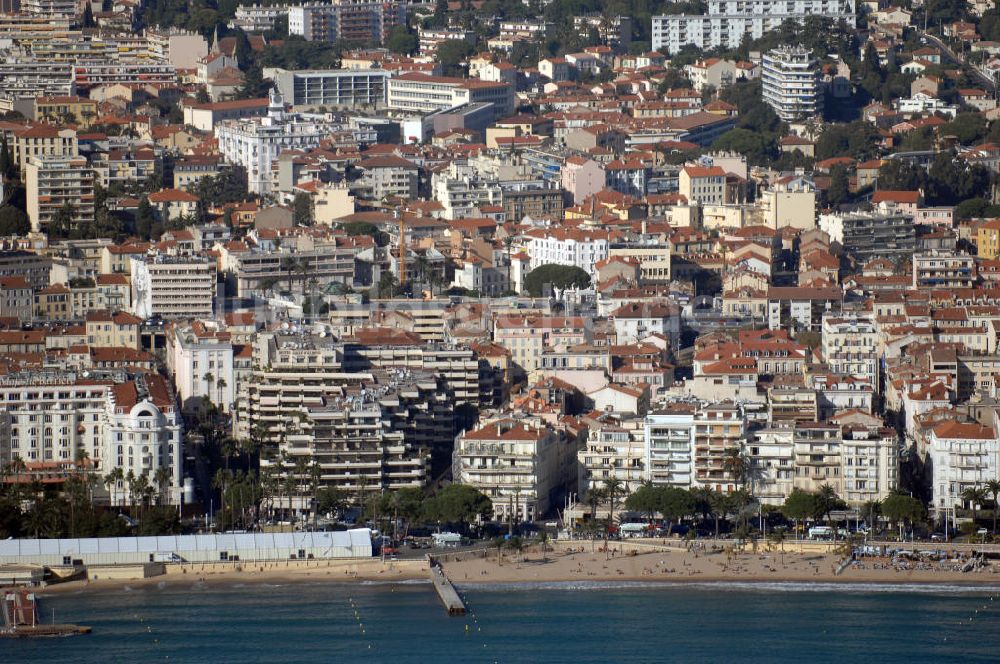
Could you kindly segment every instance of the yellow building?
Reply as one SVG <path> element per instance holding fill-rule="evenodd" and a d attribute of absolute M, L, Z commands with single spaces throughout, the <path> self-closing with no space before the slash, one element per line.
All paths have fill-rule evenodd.
<path fill-rule="evenodd" d="M 62 122 L 66 121 L 81 124 L 84 128 L 89 127 L 98 114 L 98 106 L 96 101 L 91 99 L 77 96 L 50 96 L 35 98 L 34 107 L 35 120 L 45 120 L 53 122 Z"/>
<path fill-rule="evenodd" d="M 993 260 L 1000 258 L 1000 219 L 994 219 L 985 222 L 979 226 L 977 236 L 977 255 L 982 258 Z"/>

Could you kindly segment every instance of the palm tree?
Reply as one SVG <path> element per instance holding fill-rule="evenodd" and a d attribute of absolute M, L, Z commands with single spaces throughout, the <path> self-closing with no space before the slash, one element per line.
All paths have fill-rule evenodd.
<path fill-rule="evenodd" d="M 547 555 L 546 555 L 549 538 L 548 533 L 544 530 L 539 533 L 539 543 L 541 547 L 543 559 L 543 562 L 547 562 Z"/>
<path fill-rule="evenodd" d="M 218 469 L 212 481 L 212 486 L 220 491 L 220 508 L 219 512 L 225 517 L 225 502 L 227 498 L 227 491 L 231 478 L 231 472 L 227 469 Z M 218 518 L 216 522 L 218 525 Z"/>
<path fill-rule="evenodd" d="M 992 532 L 996 535 L 997 529 L 998 497 L 1000 497 L 1000 480 L 990 480 L 985 483 L 985 489 L 991 494 L 993 502 L 993 525 Z"/>
<path fill-rule="evenodd" d="M 223 410 L 228 410 L 228 404 L 223 402 L 223 390 L 227 387 L 227 383 L 224 378 L 220 376 L 216 381 L 217 392 L 219 401 L 218 402 L 220 406 Z"/>
<path fill-rule="evenodd" d="M 123 469 L 121 467 L 117 467 L 112 469 L 109 475 L 111 475 L 114 483 L 113 485 L 114 489 L 115 495 L 114 497 L 118 497 L 118 487 L 124 482 L 125 476 Z"/>
<path fill-rule="evenodd" d="M 159 467 L 154 474 L 154 481 L 158 494 L 158 503 L 161 505 L 165 504 L 166 500 L 165 499 L 166 489 L 170 482 L 171 478 L 171 472 L 165 467 Z"/>
<path fill-rule="evenodd" d="M 627 492 L 626 488 L 622 481 L 614 477 L 605 480 L 604 487 L 604 493 L 609 502 L 609 528 L 614 519 L 616 502 L 619 497 L 624 496 Z"/>
<path fill-rule="evenodd" d="M 520 560 L 520 554 L 524 547 L 522 539 L 516 536 L 510 538 L 507 542 L 507 546 L 514 551 L 517 555 L 517 560 Z"/>
<path fill-rule="evenodd" d="M 987 495 L 987 491 L 979 487 L 968 487 L 961 492 L 962 500 L 970 504 L 972 512 L 972 517 L 974 524 L 978 517 L 978 510 L 980 505 L 985 502 Z"/>
<path fill-rule="evenodd" d="M 723 470 L 731 475 L 735 483 L 741 488 L 747 488 L 747 484 L 750 477 L 750 460 L 745 451 L 742 447 L 736 446 L 726 450 L 722 462 Z"/>
<path fill-rule="evenodd" d="M 292 285 L 293 273 L 296 269 L 298 262 L 293 256 L 287 256 L 281 260 L 280 265 L 281 269 L 284 269 L 287 273 L 288 290 L 292 292 Z"/>
<path fill-rule="evenodd" d="M 733 503 L 729 495 L 718 491 L 711 491 L 711 504 L 715 522 L 715 537 L 719 538 L 719 525 L 720 517 L 724 517 L 728 514 Z"/>
<path fill-rule="evenodd" d="M 134 505 L 136 482 L 136 477 L 133 471 L 129 470 L 124 479 L 127 486 L 127 491 L 128 501 L 130 508 L 135 506 Z"/>
<path fill-rule="evenodd" d="M 206 383 L 206 393 L 209 393 L 215 378 L 214 374 L 210 372 L 206 372 L 203 376 L 203 379 Z"/>
<path fill-rule="evenodd" d="M 835 509 L 840 499 L 837 495 L 835 490 L 830 484 L 826 483 L 819 488 L 817 495 L 817 506 L 824 520 L 828 520 L 830 512 Z"/>
<path fill-rule="evenodd" d="M 781 556 L 781 562 L 783 568 L 784 566 L 784 542 L 786 538 L 786 534 L 784 530 L 773 530 L 768 536 L 773 543 L 779 544 Z"/>

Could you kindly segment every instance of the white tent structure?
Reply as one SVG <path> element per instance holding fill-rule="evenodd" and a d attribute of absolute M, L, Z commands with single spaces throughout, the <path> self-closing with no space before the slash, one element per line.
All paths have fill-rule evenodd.
<path fill-rule="evenodd" d="M 345 531 L 323 532 L 216 534 L 140 537 L 50 539 L 16 539 L 0 541 L 0 563 L 52 565 L 86 564 L 95 565 L 134 564 L 153 562 L 188 562 L 249 561 L 304 559 L 366 558 L 373 555 L 370 529 L 364 528 Z"/>

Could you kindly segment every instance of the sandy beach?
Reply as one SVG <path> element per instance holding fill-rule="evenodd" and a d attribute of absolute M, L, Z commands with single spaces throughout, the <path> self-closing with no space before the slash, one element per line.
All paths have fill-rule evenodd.
<path fill-rule="evenodd" d="M 362 561 L 282 561 L 240 564 L 228 564 L 198 563 L 166 566 L 167 573 L 146 578 L 101 578 L 100 572 L 97 579 L 77 580 L 49 584 L 42 590 L 42 594 L 127 589 L 202 584 L 207 586 L 328 582 L 393 581 L 423 580 L 428 578 L 427 562 L 423 560 L 381 562 L 374 559 Z"/>
<path fill-rule="evenodd" d="M 589 542 L 556 545 L 543 555 L 540 550 L 527 550 L 519 557 L 507 552 L 499 561 L 496 555 L 442 563 L 446 573 L 457 584 L 539 582 L 604 581 L 718 582 L 723 581 L 758 582 L 791 582 L 921 584 L 939 583 L 971 585 L 1000 585 L 1000 568 L 994 566 L 981 570 L 964 573 L 954 569 L 960 564 L 947 562 L 933 568 L 920 568 L 915 564 L 906 569 L 893 566 L 890 560 L 882 558 L 868 558 L 836 575 L 842 557 L 832 553 L 767 550 L 739 552 L 724 549 L 695 551 L 680 549 L 664 549 L 645 553 L 612 543 L 609 551 L 604 551 L 599 543 L 592 548 Z"/>
<path fill-rule="evenodd" d="M 822 551 L 783 551 L 769 547 L 741 552 L 719 547 L 688 550 L 681 546 L 657 547 L 612 543 L 606 552 L 601 542 L 555 542 L 543 553 L 537 546 L 516 554 L 506 551 L 499 558 L 495 549 L 466 552 L 436 552 L 448 577 L 456 584 L 494 584 L 592 581 L 687 582 L 766 582 L 904 584 L 938 584 L 1000 586 L 1000 566 L 995 564 L 970 572 L 961 572 L 959 559 L 929 565 L 916 562 L 897 564 L 886 558 L 866 558 L 835 574 L 842 559 L 838 554 Z M 166 566 L 167 574 L 145 578 L 101 578 L 50 584 L 42 593 L 93 591 L 196 584 L 208 586 L 266 584 L 428 580 L 428 565 L 424 559 L 381 562 L 374 559 L 359 561 L 283 561 L 247 564 L 190 564 Z"/>

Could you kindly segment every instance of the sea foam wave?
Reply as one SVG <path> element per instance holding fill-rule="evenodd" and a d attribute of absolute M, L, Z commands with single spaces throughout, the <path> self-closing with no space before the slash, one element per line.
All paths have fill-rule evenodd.
<path fill-rule="evenodd" d="M 877 583 L 854 582 L 833 583 L 815 582 L 767 582 L 713 581 L 695 582 L 645 581 L 553 581 L 549 582 L 505 582 L 474 584 L 455 583 L 456 588 L 464 592 L 486 591 L 503 592 L 514 592 L 528 590 L 594 591 L 599 590 L 652 590 L 675 589 L 702 590 L 717 592 L 721 590 L 744 592 L 834 592 L 848 594 L 900 593 L 905 594 L 964 594 L 993 595 L 1000 594 L 1000 586 L 992 585 Z"/>
<path fill-rule="evenodd" d="M 362 580 L 359 585 L 366 586 L 384 586 L 407 585 L 428 585 L 432 583 L 430 579 L 406 579 L 397 581 L 387 580 Z"/>

